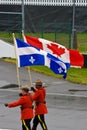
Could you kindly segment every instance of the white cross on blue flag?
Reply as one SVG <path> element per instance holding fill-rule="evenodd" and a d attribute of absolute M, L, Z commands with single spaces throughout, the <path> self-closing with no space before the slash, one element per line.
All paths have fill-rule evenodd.
<path fill-rule="evenodd" d="M 18 61 L 18 67 L 30 66 L 41 65 L 49 67 L 54 73 L 58 74 L 62 74 L 64 79 L 65 77 L 66 79 L 67 71 L 67 70 L 70 66 L 70 64 L 66 64 L 62 61 L 51 54 L 39 49 L 34 47 L 29 44 L 28 44 L 23 41 L 19 39 L 16 39 L 16 49 Z"/>

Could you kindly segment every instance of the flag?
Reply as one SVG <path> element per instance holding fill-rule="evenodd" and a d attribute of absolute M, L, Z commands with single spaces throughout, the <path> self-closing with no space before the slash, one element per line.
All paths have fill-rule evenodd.
<path fill-rule="evenodd" d="M 41 65 L 49 67 L 54 73 L 63 75 L 63 78 L 66 78 L 67 73 L 67 69 L 66 64 L 59 59 L 48 53 L 42 50 L 32 46 L 31 45 L 24 42 L 19 39 L 16 39 L 16 50 L 18 62 L 18 67 L 30 66 Z"/>
<path fill-rule="evenodd" d="M 47 52 L 52 54 L 53 55 L 54 55 L 64 62 L 66 63 L 70 63 L 72 65 L 70 66 L 83 67 L 84 63 L 84 58 L 82 54 L 77 50 L 69 49 L 57 43 L 55 43 L 51 41 L 49 41 L 45 39 L 32 37 L 28 36 L 24 36 L 26 42 L 30 44 L 31 44 L 31 45 L 46 51 Z"/>

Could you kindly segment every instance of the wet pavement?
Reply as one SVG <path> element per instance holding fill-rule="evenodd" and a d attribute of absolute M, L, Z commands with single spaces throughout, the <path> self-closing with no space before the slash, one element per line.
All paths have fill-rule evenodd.
<path fill-rule="evenodd" d="M 45 116 L 47 125 L 48 126 L 48 130 L 81 130 L 86 130 L 87 128 L 87 99 L 81 98 L 72 99 L 68 98 L 63 99 L 59 98 L 53 98 L 52 95 L 49 99 L 49 97 L 45 98 L 47 99 L 47 105 L 49 113 Z M 0 129 L 4 129 L 21 130 L 20 112 L 20 108 L 19 107 L 13 108 L 8 108 L 4 106 L 4 102 L 5 103 L 17 100 L 18 98 L 18 92 L 14 90 L 10 89 L 1 89 L 0 92 Z M 41 128 L 39 125 L 37 130 L 41 130 Z M 32 126 L 32 121 L 31 124 Z"/>
<path fill-rule="evenodd" d="M 32 71 L 31 70 L 32 81 L 35 82 L 37 78 L 39 78 L 43 79 L 44 84 L 47 90 L 47 97 L 46 97 L 48 109 L 49 113 L 46 116 L 46 121 L 48 126 L 48 130 L 87 130 L 87 89 L 87 85 L 74 84 L 66 81 L 67 80 L 62 80 L 39 74 Z M 0 129 L 4 129 L 21 130 L 20 112 L 20 108 L 19 107 L 13 108 L 6 108 L 4 105 L 4 103 L 10 102 L 18 99 L 18 96 L 19 88 L 15 87 L 16 88 L 12 87 L 4 88 L 4 85 L 5 86 L 11 84 L 17 84 L 16 67 L 15 65 L 9 63 L 3 62 L 5 61 L 0 60 L 0 87 L 2 87 L 0 90 Z M 21 84 L 30 84 L 29 82 L 28 73 L 25 69 L 21 69 L 20 72 L 21 80 Z M 79 91 L 69 91 L 72 89 L 81 90 Z M 41 129 L 40 125 L 37 130 L 41 130 Z M 31 124 L 32 126 L 32 121 Z"/>

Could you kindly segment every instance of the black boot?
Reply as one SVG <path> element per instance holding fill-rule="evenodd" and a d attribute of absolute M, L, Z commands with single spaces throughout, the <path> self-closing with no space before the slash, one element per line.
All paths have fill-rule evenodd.
<path fill-rule="evenodd" d="M 36 130 L 36 127 L 34 125 L 31 130 Z"/>
<path fill-rule="evenodd" d="M 47 126 L 45 129 L 42 130 L 48 130 Z"/>

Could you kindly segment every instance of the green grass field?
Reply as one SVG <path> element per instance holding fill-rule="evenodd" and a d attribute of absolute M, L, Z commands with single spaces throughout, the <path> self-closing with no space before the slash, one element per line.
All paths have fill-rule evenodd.
<path fill-rule="evenodd" d="M 67 73 L 67 78 L 65 79 L 71 82 L 82 84 L 87 84 L 87 68 L 80 68 L 82 69 L 78 68 L 70 68 Z M 82 53 L 87 53 L 87 33 L 78 33 L 77 35 L 78 43 L 78 47 L 77 49 Z M 58 78 L 62 78 L 62 76 L 61 75 L 57 75 L 52 72 L 49 68 L 42 66 L 33 66 L 35 67 L 31 67 L 30 66 L 31 70 L 35 71 L 51 76 Z M 58 36 L 60 43 L 61 43 L 65 46 L 67 46 L 68 42 L 67 34 L 63 33 L 62 34 L 58 34 Z M 13 43 L 13 41 L 12 34 L 0 33 L 0 39 L 2 39 L 11 43 Z M 49 40 L 54 41 L 54 37 L 53 33 L 48 34 L 47 32 L 45 35 L 44 33 L 44 38 Z M 15 60 L 11 59 L 3 59 L 9 62 L 15 63 Z M 40 37 L 40 34 L 26 34 L 32 36 Z M 15 34 L 16 37 L 21 38 L 22 38 L 21 35 L 22 34 Z"/>
<path fill-rule="evenodd" d="M 77 49 L 82 53 L 87 53 L 87 32 L 83 33 L 77 33 L 77 40 L 78 48 Z M 65 33 L 57 33 L 57 35 L 56 42 L 67 47 L 69 47 L 69 43 L 70 45 L 69 40 L 69 34 Z M 12 33 L 0 32 L 0 39 L 2 39 L 11 43 L 13 43 L 13 40 Z M 43 39 L 44 38 L 51 41 L 55 42 L 55 38 L 54 33 L 44 33 L 43 35 Z M 27 33 L 26 35 L 38 37 L 41 37 L 42 36 L 41 33 Z M 18 38 L 22 39 L 21 33 L 17 33 L 16 32 L 15 37 Z"/>

